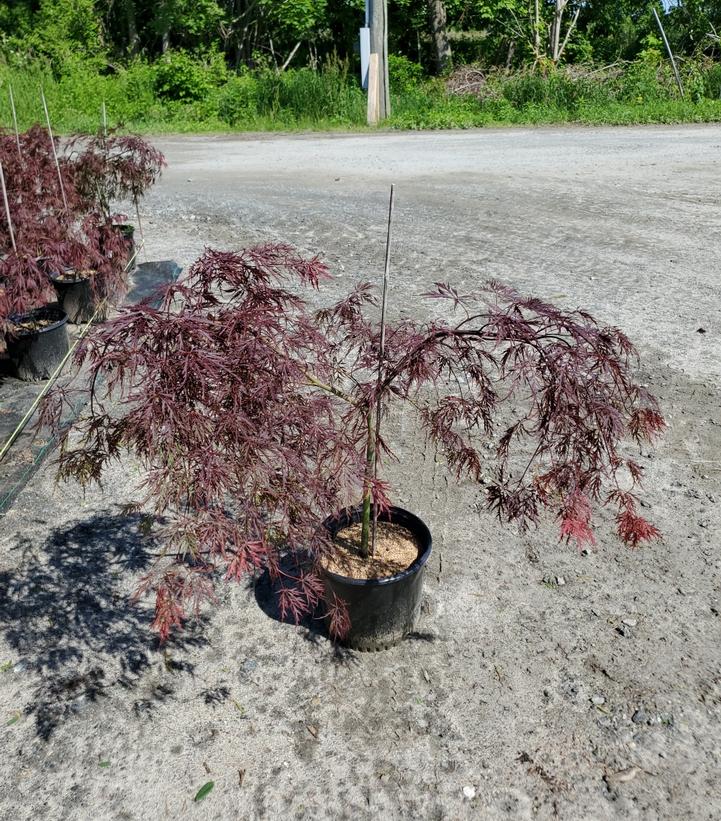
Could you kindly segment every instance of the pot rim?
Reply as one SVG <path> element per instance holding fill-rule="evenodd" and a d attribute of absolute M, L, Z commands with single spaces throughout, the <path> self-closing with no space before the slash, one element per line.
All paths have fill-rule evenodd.
<path fill-rule="evenodd" d="M 395 506 L 391 506 L 387 515 L 379 514 L 379 521 L 392 522 L 392 515 L 396 513 L 401 514 L 399 518 L 407 520 L 397 522 L 411 531 L 421 544 L 417 558 L 404 570 L 391 576 L 374 579 L 358 579 L 333 572 L 323 567 L 323 573 L 329 577 L 348 585 L 357 586 L 382 586 L 395 583 L 408 577 L 417 574 L 425 565 L 430 557 L 432 550 L 432 538 L 430 530 L 423 520 L 414 514 L 402 508 Z M 360 515 L 362 506 L 352 508 L 340 511 L 324 520 L 323 527 L 334 536 L 343 527 L 332 529 L 333 524 L 343 520 L 347 520 L 347 526 L 357 521 L 356 517 Z"/>
<path fill-rule="evenodd" d="M 76 272 L 73 267 L 67 266 L 62 274 L 55 271 L 48 272 L 48 276 L 54 284 L 63 285 L 73 285 L 86 282 L 90 282 L 96 272 L 91 270 L 91 273 L 86 276 L 75 276 L 72 278 L 67 278 L 67 275 L 71 273 L 75 274 Z"/>
<path fill-rule="evenodd" d="M 20 328 L 12 335 L 16 338 L 43 334 L 51 331 L 67 323 L 68 319 L 68 314 L 58 306 L 52 305 L 46 305 L 25 312 L 9 316 L 8 319 L 13 325 L 17 325 L 21 322 L 30 321 L 48 314 L 58 317 L 49 325 L 38 329 L 32 330 Z"/>

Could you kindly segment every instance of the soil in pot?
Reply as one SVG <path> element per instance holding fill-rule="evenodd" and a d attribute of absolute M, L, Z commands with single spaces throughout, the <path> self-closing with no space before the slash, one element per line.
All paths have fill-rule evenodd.
<path fill-rule="evenodd" d="M 103 321 L 106 317 L 107 312 L 104 307 L 95 317 L 99 302 L 94 293 L 92 280 L 94 272 L 87 269 L 79 271 L 72 269 L 65 269 L 62 273 L 52 273 L 50 276 L 58 296 L 59 305 L 67 313 L 69 321 L 74 324 L 89 322 L 94 316 L 96 321 Z"/>
<path fill-rule="evenodd" d="M 63 310 L 56 306 L 47 306 L 10 318 L 15 331 L 7 337 L 7 354 L 11 362 L 13 372 L 23 381 L 37 381 L 49 378 L 58 367 L 69 350 L 69 342 L 67 332 L 67 316 Z"/>
<path fill-rule="evenodd" d="M 360 650 L 381 650 L 396 644 L 414 629 L 420 610 L 425 565 L 431 553 L 432 543 L 430 531 L 419 518 L 401 508 L 392 508 L 379 518 L 375 558 L 368 560 L 359 555 L 361 508 L 328 519 L 325 524 L 338 548 L 333 555 L 325 560 L 324 573 L 326 599 L 330 604 L 336 596 L 345 602 L 350 620 L 350 630 L 343 640 L 348 646 Z"/>
<path fill-rule="evenodd" d="M 379 522 L 377 527 L 374 556 L 366 558 L 360 553 L 362 527 L 361 523 L 355 523 L 337 533 L 334 542 L 338 551 L 324 562 L 325 569 L 341 575 L 356 579 L 377 579 L 392 576 L 405 570 L 417 559 L 419 552 L 419 544 L 412 532 L 397 524 L 389 522 Z"/>

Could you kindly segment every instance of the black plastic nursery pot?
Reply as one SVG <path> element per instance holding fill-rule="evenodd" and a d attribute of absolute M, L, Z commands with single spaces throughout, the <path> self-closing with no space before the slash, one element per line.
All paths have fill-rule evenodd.
<path fill-rule="evenodd" d="M 10 322 L 16 326 L 16 330 L 7 336 L 7 353 L 16 374 L 23 381 L 38 381 L 48 379 L 58 367 L 70 349 L 67 328 L 68 317 L 62 309 L 56 306 L 45 306 L 20 315 L 10 316 Z M 23 328 L 24 323 L 49 323 L 35 329 Z"/>
<path fill-rule="evenodd" d="M 97 321 L 103 321 L 106 317 L 107 312 L 105 306 L 96 314 L 99 302 L 94 293 L 92 279 L 92 275 L 83 277 L 79 276 L 73 276 L 72 270 L 67 270 L 63 275 L 49 274 L 56 291 L 60 307 L 66 312 L 69 322 L 76 324 L 87 323 L 93 318 Z"/>
<path fill-rule="evenodd" d="M 334 594 L 346 603 L 351 625 L 343 643 L 357 650 L 368 651 L 386 649 L 396 644 L 413 631 L 420 611 L 425 566 L 432 552 L 432 539 L 430 531 L 423 521 L 413 514 L 400 508 L 393 507 L 385 514 L 379 515 L 378 522 L 390 522 L 402 526 L 412 533 L 420 547 L 417 558 L 406 570 L 389 577 L 377 579 L 354 579 L 327 570 L 323 571 L 327 598 L 331 599 Z M 341 513 L 326 520 L 323 524 L 333 538 L 346 527 L 361 521 L 362 507 Z"/>

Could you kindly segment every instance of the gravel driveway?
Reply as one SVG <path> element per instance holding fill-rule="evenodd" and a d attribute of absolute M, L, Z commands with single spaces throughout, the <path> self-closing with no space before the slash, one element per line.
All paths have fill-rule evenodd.
<path fill-rule="evenodd" d="M 126 600 L 152 551 L 119 507 L 134 496 L 135 466 L 128 460 L 85 498 L 71 486 L 54 487 L 52 465 L 40 470 L 0 523 L 0 716 L 1 819 L 147 819 L 404 818 L 721 819 L 721 397 L 721 129 L 706 126 L 677 128 L 496 130 L 445 133 L 272 137 L 177 137 L 158 140 L 170 167 L 142 207 L 148 258 L 191 262 L 205 245 L 232 247 L 280 239 L 324 257 L 337 277 L 314 300 L 328 302 L 358 278 L 377 278 L 382 266 L 388 186 L 397 183 L 390 298 L 392 315 L 428 313 L 421 294 L 438 279 L 469 289 L 491 276 L 570 308 L 580 306 L 626 331 L 641 351 L 644 380 L 659 397 L 670 428 L 659 447 L 638 457 L 647 470 L 647 514 L 664 532 L 664 541 L 634 552 L 615 543 L 610 521 L 600 524 L 598 549 L 583 557 L 558 542 L 552 523 L 524 536 L 502 527 L 483 510 L 477 488 L 450 482 L 434 453 L 424 451 L 407 419 L 395 418 L 394 438 L 403 459 L 389 470 L 400 504 L 423 515 L 435 536 L 418 633 L 397 648 L 374 655 L 335 651 L 319 629 L 280 623 L 263 585 L 226 587 L 217 606 L 163 649 L 150 633 L 151 603 L 130 606 Z M 214 788 L 202 801 L 192 801 L 200 786 L 213 780 Z"/>

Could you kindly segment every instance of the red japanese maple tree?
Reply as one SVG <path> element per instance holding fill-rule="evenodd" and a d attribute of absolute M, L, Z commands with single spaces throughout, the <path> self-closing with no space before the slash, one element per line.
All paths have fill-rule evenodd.
<path fill-rule="evenodd" d="M 116 227 L 125 217 L 110 210 L 114 199 L 129 196 L 136 200 L 156 181 L 165 163 L 163 155 L 142 139 L 131 135 L 76 137 L 69 149 L 63 152 L 58 138 L 51 139 L 46 129 L 36 125 L 17 136 L 11 131 L 0 132 L 0 160 L 3 168 L 11 222 L 2 206 L 0 220 L 0 339 L 13 328 L 9 317 L 53 301 L 56 297 L 48 275 L 62 274 L 68 269 L 78 272 L 92 272 L 91 283 L 96 299 L 117 303 L 127 290 L 128 243 Z"/>
<path fill-rule="evenodd" d="M 537 523 L 544 508 L 558 519 L 561 538 L 581 546 L 593 542 L 592 512 L 600 504 L 616 508 L 619 537 L 632 547 L 660 535 L 638 512 L 636 493 L 643 469 L 624 450 L 624 441 L 651 442 L 665 426 L 654 399 L 633 377 L 634 347 L 619 329 L 602 327 L 585 311 L 566 311 L 492 281 L 477 293 L 464 295 L 442 283 L 426 296 L 446 303 L 448 318 L 423 323 L 404 320 L 386 327 L 385 353 L 379 369 L 380 330 L 373 318 L 374 288 L 363 283 L 330 308 L 314 314 L 294 286 L 316 287 L 329 273 L 317 258 L 305 260 L 287 246 L 269 245 L 235 253 L 207 250 L 182 281 L 166 288 L 160 308 L 146 303 L 122 309 L 118 317 L 91 334 L 77 354 L 85 382 L 75 389 L 57 390 L 44 407 L 43 421 L 58 429 L 69 390 L 84 390 L 92 400 L 70 437 L 65 431 L 59 461 L 60 477 L 94 482 L 128 450 L 144 468 L 142 508 L 158 519 L 165 547 L 153 571 L 143 581 L 138 592 L 156 591 L 155 627 L 163 638 L 208 597 L 219 576 L 236 579 L 264 570 L 279 583 L 280 611 L 297 619 L 318 606 L 324 592 L 319 562 L 334 547 L 321 523 L 328 515 L 368 497 L 377 508 L 389 505 L 390 490 L 372 471 L 372 452 L 392 454 L 391 444 L 376 434 L 370 421 L 379 400 L 383 414 L 394 401 L 418 412 L 420 425 L 443 453 L 454 476 L 483 484 L 489 508 L 503 520 L 525 527 Z M 330 602 L 331 632 L 341 635 L 345 627 L 342 602 Z M 297 570 L 288 571 L 287 557 L 295 558 Z"/>

